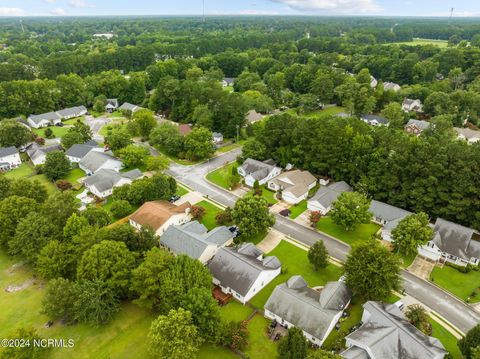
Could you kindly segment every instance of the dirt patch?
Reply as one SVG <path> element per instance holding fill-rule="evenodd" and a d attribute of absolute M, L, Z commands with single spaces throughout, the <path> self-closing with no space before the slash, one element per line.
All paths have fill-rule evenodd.
<path fill-rule="evenodd" d="M 19 262 L 14 264 L 6 270 L 9 275 L 11 275 L 15 274 L 16 270 L 19 268 L 23 267 L 25 264 L 25 262 Z"/>
<path fill-rule="evenodd" d="M 32 278 L 28 280 L 19 285 L 10 285 L 5 288 L 5 291 L 8 293 L 12 293 L 16 292 L 21 291 L 29 287 L 34 284 L 35 284 L 35 280 L 36 279 Z"/>

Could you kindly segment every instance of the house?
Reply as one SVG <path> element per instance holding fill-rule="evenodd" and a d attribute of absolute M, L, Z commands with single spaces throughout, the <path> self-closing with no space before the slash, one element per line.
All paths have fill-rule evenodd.
<path fill-rule="evenodd" d="M 212 134 L 212 139 L 214 143 L 215 144 L 219 144 L 223 143 L 224 140 L 223 135 L 222 133 L 214 132 Z"/>
<path fill-rule="evenodd" d="M 283 173 L 269 181 L 267 187 L 276 192 L 281 191 L 283 200 L 288 203 L 292 204 L 296 204 L 307 198 L 310 189 L 314 188 L 317 182 L 315 177 L 308 171 L 295 170 Z"/>
<path fill-rule="evenodd" d="M 454 128 L 455 132 L 456 132 L 458 137 L 457 138 L 461 140 L 465 140 L 470 144 L 477 143 L 480 139 L 480 131 L 476 131 L 469 128 Z"/>
<path fill-rule="evenodd" d="M 185 136 L 191 132 L 192 130 L 192 126 L 189 124 L 179 124 L 178 129 L 181 136 Z"/>
<path fill-rule="evenodd" d="M 243 177 L 247 186 L 252 187 L 254 186 L 255 181 L 258 181 L 261 186 L 266 183 L 270 180 L 277 176 L 281 173 L 281 168 L 275 166 L 268 161 L 263 162 L 249 158 L 244 161 L 242 165 L 237 168 L 237 172 Z"/>
<path fill-rule="evenodd" d="M 183 254 L 198 260 L 204 264 L 208 262 L 217 252 L 219 248 L 232 244 L 233 240 L 233 234 L 227 227 L 223 226 L 217 227 L 210 231 L 202 224 L 197 221 L 193 221 L 179 225 L 170 225 L 160 237 L 160 244 L 174 253 L 178 255 Z"/>
<path fill-rule="evenodd" d="M 82 116 L 88 113 L 86 107 L 82 105 L 83 106 L 78 106 L 64 109 L 57 111 L 57 113 L 62 119 L 66 120 Z"/>
<path fill-rule="evenodd" d="M 371 81 L 370 84 L 371 88 L 376 88 L 378 84 L 378 82 L 376 78 L 371 75 L 370 76 Z"/>
<path fill-rule="evenodd" d="M 118 108 L 119 110 L 128 112 L 132 113 L 132 114 L 141 109 L 142 109 L 141 107 L 127 102 L 125 102 L 119 107 Z"/>
<path fill-rule="evenodd" d="M 118 99 L 114 98 L 111 99 L 107 99 L 106 101 L 105 110 L 106 111 L 110 113 L 111 113 L 118 109 L 119 107 Z"/>
<path fill-rule="evenodd" d="M 327 176 L 320 176 L 319 179 L 319 184 L 322 186 L 327 186 L 330 182 L 330 178 Z"/>
<path fill-rule="evenodd" d="M 78 162 L 80 168 L 89 176 L 95 173 L 101 169 L 110 169 L 118 172 L 122 166 L 122 162 L 111 154 L 107 152 L 90 151 Z"/>
<path fill-rule="evenodd" d="M 263 119 L 263 115 L 262 115 L 255 110 L 249 110 L 245 118 L 248 125 L 249 123 L 254 123 L 262 120 Z"/>
<path fill-rule="evenodd" d="M 151 201 L 145 203 L 129 217 L 129 224 L 139 230 L 143 227 L 146 226 L 150 227 L 157 235 L 161 236 L 170 225 L 180 225 L 189 222 L 191 219 L 190 209 L 191 211 L 191 203 L 186 202 L 178 206 L 167 201 Z"/>
<path fill-rule="evenodd" d="M 76 144 L 72 145 L 65 153 L 67 157 L 71 163 L 79 163 L 90 151 L 94 151 L 103 152 L 103 148 L 98 147 L 95 141 L 92 142 L 94 143 Z"/>
<path fill-rule="evenodd" d="M 402 110 L 405 112 L 423 112 L 423 107 L 422 102 L 418 99 L 414 99 L 416 100 L 405 98 L 402 104 Z"/>
<path fill-rule="evenodd" d="M 131 184 L 134 180 L 139 178 L 143 176 L 143 174 L 140 170 L 136 169 L 126 172 L 118 172 L 114 170 L 110 169 L 102 168 L 92 175 L 86 178 L 83 182 L 85 186 L 91 193 L 100 198 L 104 198 L 110 196 L 113 192 L 114 187 L 120 187 L 126 184 Z"/>
<path fill-rule="evenodd" d="M 387 120 L 386 118 L 380 116 L 374 115 L 362 115 L 361 118 L 361 120 L 368 124 L 372 126 L 388 126 L 389 124 L 388 118 Z"/>
<path fill-rule="evenodd" d="M 115 35 L 116 34 L 110 33 L 97 33 L 93 34 L 93 37 L 96 38 L 104 38 L 108 40 L 112 39 Z"/>
<path fill-rule="evenodd" d="M 427 121 L 421 120 L 410 119 L 404 128 L 405 132 L 419 136 L 423 131 L 429 128 L 431 124 Z"/>
<path fill-rule="evenodd" d="M 447 261 L 460 266 L 466 266 L 467 264 L 480 265 L 480 247 L 479 234 L 472 229 L 463 226 L 440 218 L 435 221 L 433 238 L 426 244 L 419 248 L 419 255 L 435 261 L 439 261 L 443 262 Z"/>
<path fill-rule="evenodd" d="M 372 220 L 382 225 L 383 226 L 381 234 L 382 239 L 390 242 L 392 241 L 391 232 L 398 224 L 401 220 L 413 213 L 402 209 L 385 203 L 374 200 L 372 200 L 369 210 L 373 216 Z"/>
<path fill-rule="evenodd" d="M 61 123 L 62 117 L 55 112 L 49 112 L 44 114 L 36 115 L 30 115 L 27 120 L 29 125 L 34 128 L 39 129 L 37 128 L 42 128 L 54 125 Z"/>
<path fill-rule="evenodd" d="M 300 276 L 296 275 L 291 277 L 288 281 L 277 286 L 265 304 L 265 317 L 275 321 L 286 328 L 296 327 L 302 330 L 305 338 L 315 345 L 321 346 L 342 316 L 344 310 L 348 305 L 352 297 L 352 293 L 345 283 L 340 281 L 334 282 L 329 282 L 320 290 L 315 290 L 309 287 L 306 281 Z"/>
<path fill-rule="evenodd" d="M 25 127 L 30 130 L 31 128 L 27 120 L 26 120 L 21 117 L 18 117 L 14 120 Z"/>
<path fill-rule="evenodd" d="M 26 152 L 32 162 L 35 166 L 44 164 L 45 162 L 47 153 L 55 151 L 63 151 L 63 149 L 60 145 L 40 146 L 36 143 L 32 143 L 32 144 L 28 146 Z"/>
<path fill-rule="evenodd" d="M 235 81 L 235 78 L 223 78 L 222 82 L 222 86 L 225 87 L 233 86 Z"/>
<path fill-rule="evenodd" d="M 401 90 L 401 86 L 395 83 L 391 82 L 384 82 L 383 85 L 384 90 L 387 91 L 392 91 L 397 92 Z"/>
<path fill-rule="evenodd" d="M 0 172 L 9 170 L 17 167 L 21 165 L 21 160 L 19 152 L 16 147 L 12 146 L 8 147 L 6 147 L 0 148 Z"/>
<path fill-rule="evenodd" d="M 308 200 L 307 205 L 308 210 L 313 211 L 319 212 L 323 215 L 326 215 L 331 209 L 332 204 L 339 197 L 341 193 L 346 192 L 350 192 L 354 190 L 350 187 L 346 182 L 342 181 L 333 183 L 327 186 L 322 186 L 311 199 Z"/>
<path fill-rule="evenodd" d="M 281 273 L 281 264 L 277 258 L 273 256 L 264 257 L 264 254 L 251 243 L 245 243 L 236 248 L 226 247 L 220 248 L 217 253 L 207 265 L 213 277 L 213 283 L 221 288 L 223 293 L 228 294 L 232 294 L 234 298 L 244 304 L 249 301 L 252 297 L 258 293 L 276 277 Z"/>
<path fill-rule="evenodd" d="M 438 339 L 427 336 L 411 324 L 405 317 L 399 308 L 394 304 L 388 304 L 379 302 L 369 301 L 363 305 L 362 325 L 355 331 L 346 336 L 346 345 L 347 349 L 340 354 L 344 359 L 397 359 L 401 358 L 424 359 L 443 359 L 447 353 L 444 347 Z"/>

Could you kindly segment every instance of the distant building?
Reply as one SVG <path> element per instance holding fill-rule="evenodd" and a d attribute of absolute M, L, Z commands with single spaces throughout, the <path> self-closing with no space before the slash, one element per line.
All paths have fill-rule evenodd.
<path fill-rule="evenodd" d="M 246 185 L 250 187 L 254 186 L 255 181 L 258 181 L 261 186 L 266 183 L 270 180 L 277 176 L 281 173 L 281 168 L 278 167 L 265 161 L 263 162 L 249 158 L 244 161 L 242 165 L 237 168 L 237 172 L 243 177 Z"/>
<path fill-rule="evenodd" d="M 86 178 L 83 183 L 88 190 L 96 196 L 100 198 L 105 198 L 112 195 L 114 188 L 122 186 L 126 184 L 131 184 L 133 180 L 140 178 L 143 176 L 142 172 L 140 170 L 136 169 L 126 172 L 118 172 L 114 170 L 108 169 L 100 169 L 94 174 Z"/>
<path fill-rule="evenodd" d="M 350 187 L 345 181 L 338 182 L 332 183 L 327 186 L 322 186 L 311 199 L 308 200 L 307 205 L 308 210 L 313 211 L 319 212 L 323 215 L 326 215 L 331 209 L 332 205 L 343 192 L 350 192 L 354 190 Z"/>
<path fill-rule="evenodd" d="M 455 132 L 457 133 L 458 139 L 467 141 L 468 143 L 472 144 L 478 142 L 480 139 L 480 131 L 476 131 L 468 128 L 454 128 Z"/>
<path fill-rule="evenodd" d="M 249 124 L 257 122 L 262 120 L 263 119 L 263 115 L 262 115 L 255 110 L 251 110 L 247 113 L 246 117 L 246 121 L 248 125 Z"/>
<path fill-rule="evenodd" d="M 212 139 L 214 143 L 215 144 L 219 144 L 223 143 L 224 139 L 223 135 L 222 133 L 214 132 L 212 134 Z"/>
<path fill-rule="evenodd" d="M 395 83 L 391 82 L 384 82 L 383 85 L 384 90 L 387 91 L 392 91 L 397 92 L 401 90 L 401 86 Z"/>
<path fill-rule="evenodd" d="M 35 143 L 30 144 L 32 145 L 27 146 L 27 151 L 26 149 L 27 154 L 32 162 L 35 166 L 41 165 L 45 163 L 47 153 L 57 151 L 63 151 L 63 149 L 60 145 L 40 146 Z"/>
<path fill-rule="evenodd" d="M 402 104 L 402 110 L 405 112 L 423 112 L 423 107 L 422 102 L 418 99 L 411 99 L 405 98 Z"/>
<path fill-rule="evenodd" d="M 227 78 L 227 77 L 222 80 L 222 86 L 225 87 L 233 86 L 235 81 L 235 78 Z"/>
<path fill-rule="evenodd" d="M 37 128 L 42 128 L 59 124 L 63 120 L 67 120 L 73 118 L 82 116 L 88 113 L 86 107 L 82 105 L 83 106 L 77 106 L 56 111 L 57 112 L 50 112 L 38 115 L 30 115 L 27 120 L 30 127 Z"/>
<path fill-rule="evenodd" d="M 432 123 L 422 120 L 420 120 L 410 119 L 406 125 L 405 125 L 404 129 L 406 133 L 411 134 L 418 136 L 424 131 L 430 127 Z"/>
<path fill-rule="evenodd" d="M 126 102 L 119 107 L 117 108 L 121 111 L 124 111 L 132 113 L 132 114 L 141 109 L 142 109 L 142 107 Z"/>
<path fill-rule="evenodd" d="M 103 38 L 109 40 L 111 39 L 116 35 L 112 33 L 96 33 L 92 35 L 94 36 L 92 37 L 99 39 Z"/>
<path fill-rule="evenodd" d="M 118 99 L 114 98 L 111 99 L 107 99 L 106 101 L 105 110 L 106 111 L 110 113 L 111 113 L 118 109 L 119 108 L 119 104 Z"/>
<path fill-rule="evenodd" d="M 57 111 L 57 113 L 63 120 L 67 120 L 73 118 L 82 116 L 88 113 L 86 107 L 82 105 L 83 106 L 79 106 L 68 108 L 61 110 Z"/>
<path fill-rule="evenodd" d="M 372 126 L 388 126 L 389 124 L 389 120 L 381 116 L 373 115 L 362 115 L 361 118 L 361 120 L 368 124 Z"/>
<path fill-rule="evenodd" d="M 21 165 L 21 160 L 19 152 L 16 147 L 12 146 L 8 147 L 6 147 L 0 148 L 0 172 L 7 171 L 15 168 Z"/>
<path fill-rule="evenodd" d="M 378 82 L 376 78 L 372 76 L 370 76 L 371 80 L 370 84 L 371 88 L 376 88 L 378 84 Z"/>

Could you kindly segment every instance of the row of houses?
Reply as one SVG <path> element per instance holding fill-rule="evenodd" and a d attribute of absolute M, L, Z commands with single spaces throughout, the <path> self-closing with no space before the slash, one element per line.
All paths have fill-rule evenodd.
<path fill-rule="evenodd" d="M 77 106 L 64 109 L 53 112 L 46 113 L 37 115 L 30 115 L 27 119 L 28 125 L 33 128 L 42 128 L 46 127 L 60 124 L 63 120 L 67 120 L 73 118 L 82 116 L 88 113 L 86 107 L 82 105 L 83 106 Z"/>

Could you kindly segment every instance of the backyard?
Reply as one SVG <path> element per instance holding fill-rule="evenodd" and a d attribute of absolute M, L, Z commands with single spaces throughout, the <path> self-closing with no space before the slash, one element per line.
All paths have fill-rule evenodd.
<path fill-rule="evenodd" d="M 207 174 L 206 178 L 211 182 L 225 189 L 230 189 L 229 187 L 228 178 L 231 176 L 232 172 L 232 167 L 237 166 L 236 162 L 231 162 L 233 163 L 228 164 L 213 171 Z"/>
<path fill-rule="evenodd" d="M 475 303 L 480 301 L 480 271 L 476 271 L 472 270 L 468 273 L 463 273 L 456 269 L 445 264 L 443 268 L 436 266 L 431 273 L 431 277 L 432 282 L 455 295 L 465 301 Z"/>
<path fill-rule="evenodd" d="M 291 114 L 309 118 L 324 118 L 326 117 L 335 115 L 346 111 L 347 110 L 343 107 L 337 106 L 331 106 L 321 110 L 308 111 L 303 113 L 298 114 L 297 112 L 298 108 L 292 108 L 286 111 L 286 112 Z"/>
<path fill-rule="evenodd" d="M 57 126 L 50 126 L 46 128 L 32 129 L 32 132 L 41 137 L 46 138 L 45 131 L 48 128 L 52 130 L 53 134 L 52 139 L 53 137 L 58 138 L 63 137 L 68 131 L 71 126 L 65 126 L 61 127 Z"/>
<path fill-rule="evenodd" d="M 352 231 L 347 231 L 333 222 L 329 216 L 320 219 L 317 225 L 317 229 L 320 231 L 330 235 L 350 245 L 351 246 L 363 243 L 368 240 L 370 240 L 375 233 L 377 233 L 380 228 L 380 226 L 374 223 L 362 224 L 358 225 L 356 229 Z"/>

